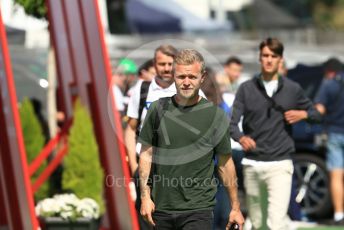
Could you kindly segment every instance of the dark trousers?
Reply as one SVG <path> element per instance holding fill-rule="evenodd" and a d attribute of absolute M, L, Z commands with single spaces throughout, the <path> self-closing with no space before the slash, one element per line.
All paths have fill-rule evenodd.
<path fill-rule="evenodd" d="M 201 230 L 211 230 L 213 223 L 213 210 L 203 210 L 201 211 L 194 211 L 179 213 L 171 213 L 161 212 L 157 211 L 153 213 L 153 220 L 155 224 L 154 230 L 196 230 L 194 229 Z"/>

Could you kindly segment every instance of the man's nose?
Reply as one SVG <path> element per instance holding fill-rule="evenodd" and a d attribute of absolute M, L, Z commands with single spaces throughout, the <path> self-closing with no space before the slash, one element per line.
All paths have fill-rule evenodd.
<path fill-rule="evenodd" d="M 171 66 L 167 64 L 165 65 L 164 66 L 164 71 L 168 72 L 171 71 Z"/>
<path fill-rule="evenodd" d="M 190 85 L 190 81 L 189 78 L 186 77 L 183 82 L 183 85 L 187 85 L 186 86 Z"/>

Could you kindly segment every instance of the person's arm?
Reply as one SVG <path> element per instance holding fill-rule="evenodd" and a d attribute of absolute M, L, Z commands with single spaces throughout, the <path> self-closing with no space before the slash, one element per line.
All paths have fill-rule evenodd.
<path fill-rule="evenodd" d="M 136 131 L 138 123 L 138 120 L 134 118 L 129 118 L 129 120 L 126 128 L 124 132 L 124 139 L 127 150 L 129 165 L 131 171 L 131 175 L 134 175 L 138 167 L 138 164 L 136 156 Z"/>
<path fill-rule="evenodd" d="M 321 85 L 319 90 L 318 91 L 314 101 L 315 101 L 315 107 L 317 110 L 321 115 L 325 115 L 327 111 L 326 108 L 329 102 L 329 95 L 328 95 L 330 90 L 328 84 L 330 82 L 326 81 L 323 81 Z"/>
<path fill-rule="evenodd" d="M 240 144 L 243 148 L 243 150 L 247 152 L 256 148 L 256 142 L 250 137 L 245 135 L 241 132 L 239 127 L 238 125 L 242 116 L 244 112 L 244 103 L 243 88 L 239 87 L 238 91 L 235 98 L 233 105 L 232 114 L 230 124 L 230 134 L 232 138 L 236 141 L 240 143 Z"/>
<path fill-rule="evenodd" d="M 247 152 L 251 150 L 254 150 L 256 147 L 256 142 L 250 137 L 245 135 L 243 136 L 239 139 L 239 142 L 245 152 Z"/>
<path fill-rule="evenodd" d="M 240 130 L 239 125 L 238 125 L 242 116 L 244 112 L 244 98 L 242 86 L 240 86 L 234 100 L 232 108 L 232 112 L 230 122 L 230 134 L 233 139 L 238 142 L 239 142 L 240 138 L 244 136 L 244 135 Z"/>
<path fill-rule="evenodd" d="M 143 145 L 141 150 L 139 164 L 139 178 L 141 195 L 140 200 L 141 198 L 141 207 L 140 212 L 144 219 L 150 224 L 154 226 L 155 226 L 155 224 L 152 218 L 152 214 L 155 210 L 155 205 L 153 201 L 151 199 L 151 191 L 149 186 L 148 185 L 148 181 L 151 168 L 152 158 L 152 146 Z"/>
<path fill-rule="evenodd" d="M 131 97 L 130 95 L 127 111 L 127 117 L 129 117 L 128 124 L 125 130 L 124 131 L 124 142 L 126 146 L 129 165 L 132 174 L 133 176 L 136 171 L 138 166 L 136 151 L 136 133 L 137 127 L 139 123 L 138 119 L 139 117 L 139 109 L 140 93 L 142 81 L 139 81 L 136 86 L 134 86 L 132 93 Z"/>
<path fill-rule="evenodd" d="M 235 223 L 239 224 L 241 230 L 244 222 L 244 218 L 240 210 L 240 203 L 238 197 L 238 193 L 237 178 L 234 163 L 232 159 L 230 154 L 220 154 L 218 158 L 218 172 L 223 184 L 226 188 L 229 197 L 231 202 L 231 207 L 232 207 L 231 211 L 229 215 L 229 220 L 226 229 L 228 229 L 231 224 L 235 222 Z"/>
<path fill-rule="evenodd" d="M 299 122 L 299 121 L 308 119 L 308 114 L 306 110 L 289 110 L 284 113 L 285 120 L 289 123 L 287 124 L 293 124 Z"/>
<path fill-rule="evenodd" d="M 301 87 L 297 84 L 297 92 L 296 90 L 297 98 L 297 104 L 298 108 L 294 110 L 290 110 L 285 112 L 284 115 L 285 119 L 289 124 L 293 124 L 298 122 L 302 120 L 306 120 L 309 122 L 321 122 L 322 118 L 322 116 L 318 110 L 316 108 L 312 102 L 305 94 Z"/>

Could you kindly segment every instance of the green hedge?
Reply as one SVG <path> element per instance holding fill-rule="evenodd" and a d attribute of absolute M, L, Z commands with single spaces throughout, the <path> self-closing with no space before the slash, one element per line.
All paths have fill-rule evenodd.
<path fill-rule="evenodd" d="M 69 139 L 69 150 L 64 159 L 63 165 L 62 186 L 64 190 L 73 192 L 80 198 L 90 197 L 96 200 L 100 206 L 101 213 L 104 213 L 104 202 L 102 198 L 103 197 L 104 173 L 100 163 L 98 147 L 96 141 L 90 116 L 86 108 L 82 106 L 79 100 L 77 100 L 74 107 L 74 115 L 73 124 L 70 130 Z"/>
<path fill-rule="evenodd" d="M 29 99 L 25 98 L 21 104 L 19 110 L 24 141 L 27 157 L 28 165 L 35 159 L 42 149 L 44 147 L 45 141 L 42 128 L 39 121 L 36 116 L 34 111 L 33 106 Z M 43 199 L 49 196 L 49 186 L 48 182 L 45 182 L 34 195 L 36 201 Z M 31 182 L 34 182 L 46 166 L 48 163 L 44 162 L 34 175 L 31 178 Z"/>

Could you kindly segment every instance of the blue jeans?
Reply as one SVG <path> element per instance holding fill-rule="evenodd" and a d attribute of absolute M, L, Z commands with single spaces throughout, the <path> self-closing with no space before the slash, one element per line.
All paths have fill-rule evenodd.
<path fill-rule="evenodd" d="M 328 134 L 327 153 L 327 166 L 328 170 L 340 169 L 344 169 L 344 134 L 336 133 L 330 133 Z"/>

